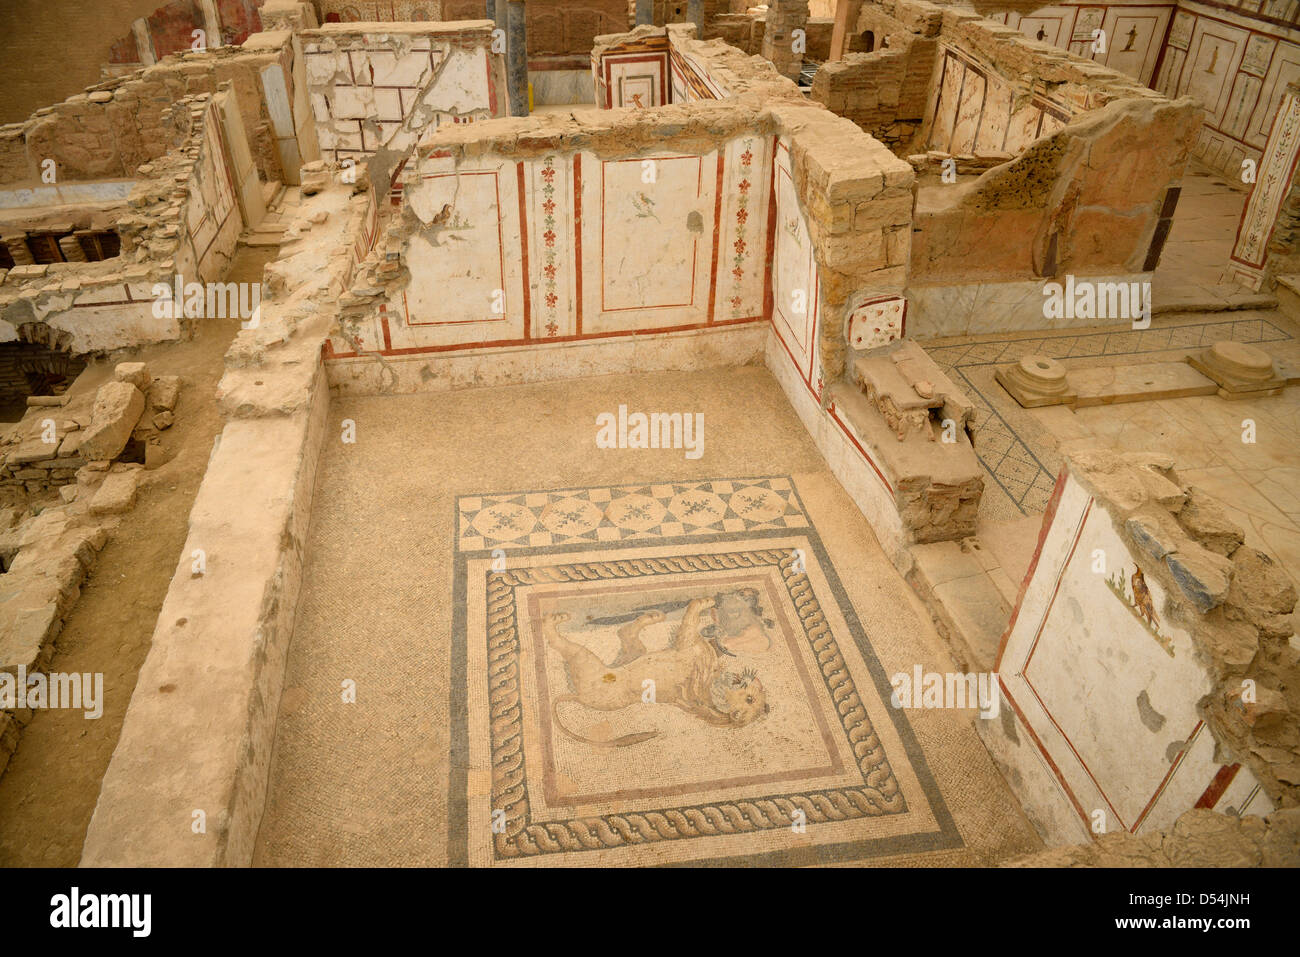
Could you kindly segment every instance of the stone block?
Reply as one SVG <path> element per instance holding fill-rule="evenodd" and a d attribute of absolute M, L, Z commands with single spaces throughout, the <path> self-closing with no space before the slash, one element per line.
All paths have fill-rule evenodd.
<path fill-rule="evenodd" d="M 47 664 L 51 655 L 53 639 L 57 632 L 59 621 L 59 612 L 57 602 L 51 601 L 36 607 L 16 610 L 5 628 L 0 628 L 0 671 L 16 674 L 20 665 L 29 672 L 43 669 Z"/>
<path fill-rule="evenodd" d="M 1263 552 L 1247 546 L 1241 546 L 1231 556 L 1232 578 L 1226 601 L 1241 611 L 1247 619 L 1258 628 L 1264 637 L 1281 639 L 1289 636 L 1293 630 L 1289 616 L 1296 606 L 1297 594 L 1295 586 L 1280 565 Z"/>
<path fill-rule="evenodd" d="M 129 382 L 143 393 L 149 389 L 152 380 L 145 362 L 122 362 L 115 367 L 115 380 L 119 382 Z"/>
<path fill-rule="evenodd" d="M 138 479 L 135 470 L 122 472 L 110 472 L 99 487 L 90 503 L 90 514 L 98 516 L 103 515 L 120 514 L 129 510 L 134 502 L 137 488 Z"/>
<path fill-rule="evenodd" d="M 1179 588 L 1203 615 L 1221 604 L 1228 595 L 1232 564 L 1225 558 L 1197 545 L 1189 543 L 1177 552 L 1166 556 L 1165 562 Z"/>
<path fill-rule="evenodd" d="M 1229 518 L 1227 512 L 1219 502 L 1200 489 L 1192 487 L 1187 490 L 1188 500 L 1178 515 L 1179 524 L 1197 542 L 1211 551 L 1224 556 L 1230 556 L 1244 543 L 1244 531 Z"/>
<path fill-rule="evenodd" d="M 121 453 L 144 409 L 144 395 L 130 382 L 115 381 L 103 385 L 97 393 L 90 426 L 85 429 L 79 451 L 82 458 L 90 460 L 113 459 Z"/>
<path fill-rule="evenodd" d="M 155 412 L 174 411 L 178 399 L 181 386 L 181 377 L 172 375 L 155 377 L 148 391 L 149 408 Z"/>
<path fill-rule="evenodd" d="M 1158 521 L 1150 515 L 1136 515 L 1126 521 L 1125 528 L 1133 539 L 1136 545 L 1154 559 L 1163 559 L 1177 549 L 1179 541 L 1169 542 Z"/>

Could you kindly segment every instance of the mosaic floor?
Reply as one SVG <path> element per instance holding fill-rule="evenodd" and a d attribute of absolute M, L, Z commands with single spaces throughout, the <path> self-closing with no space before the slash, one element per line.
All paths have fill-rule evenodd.
<path fill-rule="evenodd" d="M 397 397 L 335 398 L 327 429 L 351 419 L 357 442 L 326 441 L 318 474 L 304 577 L 277 724 L 268 797 L 255 859 L 259 865 L 388 866 L 751 863 L 930 866 L 988 865 L 1042 847 L 976 734 L 973 710 L 890 708 L 888 674 L 956 670 L 928 612 L 895 570 L 765 368 L 610 376 L 552 384 Z M 705 416 L 703 456 L 694 461 L 678 450 L 595 449 L 596 416 L 619 407 L 690 410 Z"/>
<path fill-rule="evenodd" d="M 458 504 L 457 590 L 467 612 L 456 624 L 453 674 L 464 674 L 464 700 L 453 701 L 453 755 L 451 826 L 452 863 L 660 864 L 686 861 L 737 864 L 847 861 L 960 846 L 961 840 L 903 713 L 887 706 L 891 687 L 788 477 L 463 497 Z"/>

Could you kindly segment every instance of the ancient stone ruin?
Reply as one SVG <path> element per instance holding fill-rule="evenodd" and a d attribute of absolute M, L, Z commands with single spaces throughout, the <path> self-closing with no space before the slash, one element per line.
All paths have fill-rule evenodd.
<path fill-rule="evenodd" d="M 516 866 L 1294 867 L 1300 864 L 1300 497 L 1300 255 L 1296 249 L 1300 31 L 1291 15 L 1239 4 L 971 5 L 910 0 L 633 3 L 176 1 L 104 32 L 96 81 L 0 125 L 0 865 L 61 867 Z"/>

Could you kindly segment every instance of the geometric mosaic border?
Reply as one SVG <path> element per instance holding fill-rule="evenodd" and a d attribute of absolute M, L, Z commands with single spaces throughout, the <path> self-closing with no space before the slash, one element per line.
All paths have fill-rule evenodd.
<path fill-rule="evenodd" d="M 467 550 L 607 542 L 780 528 L 793 530 L 808 525 L 802 505 L 788 477 L 768 477 L 742 480 L 677 482 L 461 497 L 458 501 L 458 548 Z"/>

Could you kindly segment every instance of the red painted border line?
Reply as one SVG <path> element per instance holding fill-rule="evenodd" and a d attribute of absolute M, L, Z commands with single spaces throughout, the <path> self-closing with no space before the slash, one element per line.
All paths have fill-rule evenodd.
<path fill-rule="evenodd" d="M 1150 799 L 1129 831 L 1135 833 L 1147 817 L 1164 792 L 1169 782 L 1176 771 L 1181 765 L 1204 726 L 1204 721 L 1198 721 L 1191 734 L 1186 740 L 1182 748 L 1174 760 Z"/>
<path fill-rule="evenodd" d="M 774 295 L 773 290 L 773 269 L 775 248 L 776 204 L 776 156 L 779 143 L 779 134 L 773 134 L 771 157 L 771 179 L 769 191 L 769 205 L 767 226 L 765 267 L 766 271 L 764 290 L 764 313 L 770 318 L 773 314 Z"/>
<path fill-rule="evenodd" d="M 1240 769 L 1240 764 L 1225 765 L 1221 767 L 1194 806 L 1196 808 L 1213 809 L 1221 799 Z"/>
<path fill-rule="evenodd" d="M 999 644 L 994 666 L 994 671 L 1001 671 L 1006 647 L 1010 635 L 1015 625 L 1028 588 L 1036 570 L 1048 534 L 1053 524 L 1068 477 L 1068 469 L 1062 468 L 1057 478 L 1052 495 L 1046 508 L 1042 525 L 1040 527 L 1037 544 L 1027 570 L 1021 583 L 1016 604 Z"/>
<path fill-rule="evenodd" d="M 832 401 L 829 411 L 830 415 L 839 426 L 846 436 L 867 462 L 892 496 L 894 491 L 888 480 L 877 466 L 873 459 L 859 442 L 845 422 L 838 416 L 835 404 Z"/>
<path fill-rule="evenodd" d="M 573 165 L 574 225 L 575 323 L 575 336 L 582 336 L 582 309 L 583 305 L 582 278 L 582 208 L 581 151 L 574 154 Z"/>
<path fill-rule="evenodd" d="M 521 251 L 523 304 L 523 339 L 528 342 L 531 338 L 531 307 L 529 262 L 528 253 L 529 237 L 527 225 L 525 179 L 524 163 L 520 160 L 517 164 L 517 184 L 519 215 L 519 231 Z"/>
<path fill-rule="evenodd" d="M 727 326 L 758 323 L 765 321 L 766 317 L 758 315 L 733 319 L 719 320 L 710 326 L 702 322 L 690 324 L 637 330 L 618 330 L 577 335 L 550 337 L 528 341 L 521 339 L 508 339 L 429 346 L 407 347 L 361 353 L 337 353 L 331 349 L 328 357 L 335 359 L 355 358 L 378 355 L 383 356 L 394 356 L 428 354 L 479 349 L 514 347 L 566 342 L 591 341 L 612 338 L 625 338 L 696 331 Z"/>
<path fill-rule="evenodd" d="M 1057 575 L 1055 584 L 1026 658 L 1019 668 L 1019 676 L 1034 697 L 1042 711 L 1061 737 L 1120 825 L 1128 828 L 1095 776 L 1056 719 L 1029 678 L 1028 669 L 1033 656 L 1036 651 L 1048 618 L 1060 589 L 1061 583 L 1076 551 L 1095 499 L 1090 497 L 1084 509 L 1073 537 L 1073 543 Z M 1069 787 L 1063 776 L 1060 783 L 1069 791 Z M 1083 820 L 1088 823 L 1086 815 Z"/>
<path fill-rule="evenodd" d="M 707 309 L 707 321 L 710 325 L 714 322 L 717 290 L 717 275 L 719 256 L 720 239 L 723 226 L 721 221 L 724 172 L 724 147 L 718 147 L 717 162 L 714 230 L 711 268 L 710 273 L 710 285 Z"/>
<path fill-rule="evenodd" d="M 1089 823 L 1090 819 L 1073 792 L 1066 783 L 1064 776 L 1050 754 L 1014 699 L 1001 675 L 998 673 L 998 681 L 1004 697 L 1011 706 L 1021 725 L 1036 745 L 1053 773 L 1064 790 L 1067 797 L 1085 824 Z"/>

